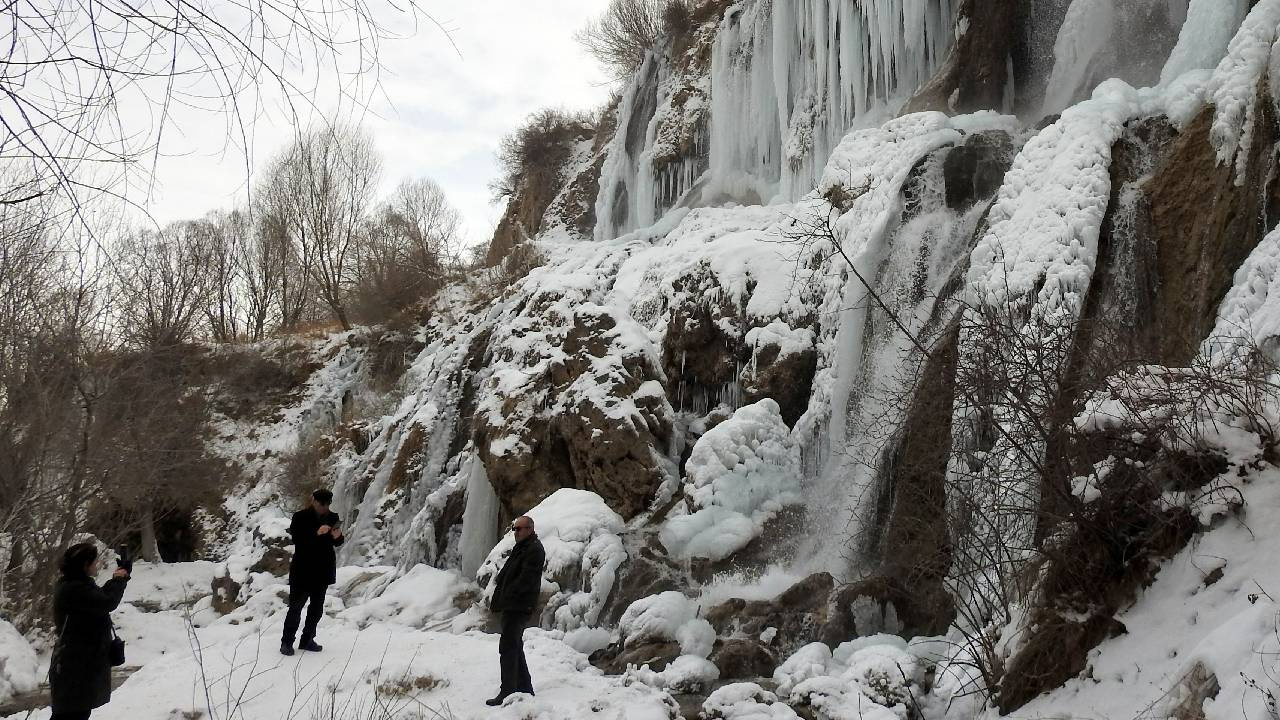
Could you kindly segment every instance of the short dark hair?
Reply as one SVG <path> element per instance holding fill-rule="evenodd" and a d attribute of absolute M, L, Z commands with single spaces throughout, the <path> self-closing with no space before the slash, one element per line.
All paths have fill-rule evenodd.
<path fill-rule="evenodd" d="M 321 504 L 327 506 L 331 504 L 333 496 L 331 491 L 322 488 L 315 490 L 312 494 L 313 499 L 314 499 Z"/>
<path fill-rule="evenodd" d="M 60 566 L 61 573 L 65 576 L 84 574 L 87 566 L 97 559 L 99 552 L 95 544 L 87 542 L 82 542 L 69 547 L 64 553 Z"/>

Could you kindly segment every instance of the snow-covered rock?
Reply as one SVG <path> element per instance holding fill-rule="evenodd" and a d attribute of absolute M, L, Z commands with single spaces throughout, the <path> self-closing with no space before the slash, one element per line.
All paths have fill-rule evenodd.
<path fill-rule="evenodd" d="M 780 413 L 778 403 L 768 397 L 754 404 L 741 407 L 731 417 L 699 437 L 686 464 L 686 491 L 692 513 L 670 518 L 662 529 L 661 540 L 675 557 L 702 557 L 719 560 L 744 547 L 762 531 L 764 524 L 787 505 L 801 502 L 800 487 L 802 478 L 799 449 Z"/>

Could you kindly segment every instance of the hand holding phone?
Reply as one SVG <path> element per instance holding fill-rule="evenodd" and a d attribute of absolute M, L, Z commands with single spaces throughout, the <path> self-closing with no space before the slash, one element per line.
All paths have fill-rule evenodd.
<path fill-rule="evenodd" d="M 132 568 L 132 562 L 128 545 L 121 545 L 116 548 L 117 556 L 117 567 L 126 573 L 131 574 Z"/>

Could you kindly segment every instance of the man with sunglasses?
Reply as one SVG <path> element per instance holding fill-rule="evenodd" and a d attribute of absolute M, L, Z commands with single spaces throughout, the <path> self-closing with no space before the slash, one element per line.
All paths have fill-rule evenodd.
<path fill-rule="evenodd" d="M 514 693 L 534 694 L 523 646 L 523 632 L 533 612 L 539 596 L 546 552 L 534 531 L 534 522 L 529 516 L 521 516 L 510 525 L 516 541 L 504 565 L 496 577 L 489 608 L 501 614 L 501 633 L 499 643 L 501 687 L 498 695 L 486 701 L 489 706 L 501 705 L 508 696 Z"/>

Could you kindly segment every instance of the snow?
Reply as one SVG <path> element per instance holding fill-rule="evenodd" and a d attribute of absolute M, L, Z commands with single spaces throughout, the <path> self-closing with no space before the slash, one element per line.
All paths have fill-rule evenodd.
<path fill-rule="evenodd" d="M 450 619 L 461 611 L 454 599 L 472 587 L 457 571 L 440 569 L 418 564 L 407 573 L 396 578 L 376 596 L 340 612 L 338 617 L 364 628 L 375 622 L 416 627 L 421 627 Z"/>
<path fill-rule="evenodd" d="M 35 651 L 27 640 L 7 621 L 0 619 L 0 702 L 5 702 L 15 694 L 34 691 L 38 684 L 39 662 Z"/>
<path fill-rule="evenodd" d="M 673 517 L 666 521 L 660 534 L 663 545 L 676 557 L 703 557 L 719 560 L 746 546 L 783 507 L 801 502 L 799 449 L 781 416 L 777 402 L 769 397 L 739 408 L 731 417 L 702 435 L 695 444 L 686 465 L 685 493 L 691 503 L 692 514 Z"/>
<path fill-rule="evenodd" d="M 789 706 L 779 701 L 776 695 L 765 690 L 755 683 L 740 682 L 725 685 L 717 689 L 708 696 L 703 704 L 704 717 L 728 720 L 798 720 L 800 716 Z"/>
<path fill-rule="evenodd" d="M 778 348 L 780 358 L 801 353 L 812 349 L 814 344 L 814 332 L 808 328 L 793 328 L 779 318 L 762 327 L 753 328 L 745 335 L 746 343 L 756 350 L 755 356 L 762 348 L 773 346 Z"/>
<path fill-rule="evenodd" d="M 1238 180 L 1242 181 L 1241 165 L 1250 148 L 1256 115 L 1259 84 L 1270 71 L 1275 55 L 1274 48 L 1280 28 L 1280 0 L 1260 0 L 1251 10 L 1228 45 L 1227 53 L 1216 69 L 1211 82 L 1211 98 L 1216 110 L 1211 132 L 1211 139 L 1218 150 L 1219 161 L 1225 163 L 1236 159 Z"/>
<path fill-rule="evenodd" d="M 629 686 L 621 678 L 604 676 L 555 632 L 526 630 L 525 643 L 537 696 L 515 696 L 499 709 L 486 707 L 482 701 L 498 690 L 497 635 L 471 631 L 456 634 L 409 627 L 419 619 L 448 613 L 448 587 L 460 581 L 456 573 L 422 567 L 382 585 L 395 568 L 340 568 L 338 590 L 348 595 L 349 606 L 336 594 L 329 596 L 318 637 L 325 651 L 284 657 L 276 651 L 285 608 L 285 587 L 277 584 L 252 595 L 244 607 L 222 618 L 208 610 L 207 599 L 187 608 L 184 584 L 208 585 L 214 569 L 210 563 L 181 563 L 158 566 L 138 562 L 126 602 L 112 614 L 126 642 L 129 664 L 142 667 L 114 692 L 110 703 L 94 712 L 95 720 L 171 720 L 177 717 L 312 718 L 332 704 L 349 717 L 365 717 L 376 699 L 394 710 L 394 717 L 412 717 L 414 711 L 460 719 L 550 720 L 595 716 L 628 720 L 670 720 L 675 705 L 665 693 L 638 682 Z M 36 654 L 7 623 L 0 622 L 0 680 L 24 692 L 33 689 L 49 660 L 45 655 L 38 670 Z M 49 720 L 48 708 L 12 716 L 9 720 Z M 689 659 L 682 664 L 692 678 L 697 665 Z"/>
<path fill-rule="evenodd" d="M 719 678 L 719 669 L 707 659 L 694 655 L 681 655 L 673 660 L 661 671 L 651 670 L 647 664 L 639 668 L 628 668 L 622 677 L 624 681 L 679 693 L 699 692 L 706 689 L 713 682 Z"/>
<path fill-rule="evenodd" d="M 1166 85 L 1189 71 L 1215 68 L 1226 53 L 1228 45 L 1242 22 L 1249 8 L 1248 0 L 1191 0 L 1187 12 L 1187 17 L 1180 32 L 1178 41 L 1161 71 L 1160 85 Z"/>
<path fill-rule="evenodd" d="M 619 621 L 618 632 L 626 647 L 630 647 L 642 643 L 678 639 L 678 634 L 683 626 L 698 619 L 699 608 L 697 602 L 674 590 L 638 599 L 628 606 Z"/>
<path fill-rule="evenodd" d="M 1215 326 L 1201 346 L 1200 352 L 1216 364 L 1230 362 L 1243 362 L 1249 360 L 1248 354 L 1256 350 L 1265 354 L 1271 362 L 1280 362 L 1280 227 L 1267 234 L 1235 273 L 1233 285 L 1219 306 Z"/>

